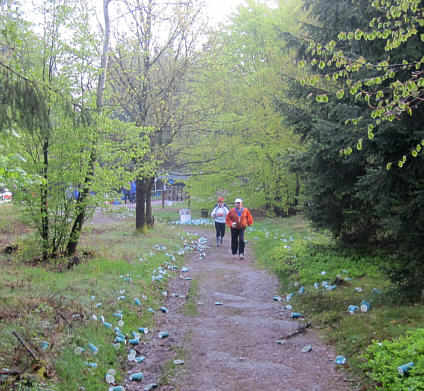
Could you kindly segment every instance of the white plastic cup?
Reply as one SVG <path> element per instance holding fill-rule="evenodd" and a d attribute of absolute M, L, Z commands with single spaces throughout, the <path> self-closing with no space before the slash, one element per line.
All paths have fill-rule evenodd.
<path fill-rule="evenodd" d="M 78 346 L 76 347 L 75 347 L 74 351 L 75 355 L 80 355 L 86 350 L 83 348 Z"/>

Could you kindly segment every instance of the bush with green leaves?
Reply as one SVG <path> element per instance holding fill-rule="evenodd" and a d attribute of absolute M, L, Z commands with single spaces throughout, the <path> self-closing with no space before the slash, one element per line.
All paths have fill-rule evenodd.
<path fill-rule="evenodd" d="M 376 390 L 395 391 L 424 390 L 424 329 L 420 328 L 401 337 L 395 339 L 391 341 L 387 340 L 381 342 L 375 341 L 368 348 L 363 357 L 366 361 L 363 363 L 362 367 L 370 378 L 376 383 Z M 398 372 L 397 367 L 413 361 L 414 366 L 409 370 L 406 376 L 401 376 Z"/>
<path fill-rule="evenodd" d="M 381 275 L 381 266 L 384 262 L 381 258 L 364 254 L 359 254 L 349 250 L 335 247 L 329 243 L 316 243 L 305 240 L 296 240 L 289 244 L 284 243 L 272 250 L 269 255 L 272 264 L 276 273 L 281 276 L 286 275 L 289 280 L 295 280 L 303 284 L 311 284 L 334 278 L 340 274 L 346 277 L 355 278 L 359 278 L 363 276 L 374 277 Z M 320 274 L 325 271 L 325 275 Z"/>

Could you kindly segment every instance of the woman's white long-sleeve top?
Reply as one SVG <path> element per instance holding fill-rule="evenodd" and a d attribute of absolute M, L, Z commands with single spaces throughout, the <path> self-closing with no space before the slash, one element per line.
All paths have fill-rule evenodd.
<path fill-rule="evenodd" d="M 227 215 L 229 212 L 228 208 L 223 205 L 222 206 L 216 205 L 218 206 L 215 206 L 211 214 L 211 217 L 215 219 L 213 220 L 216 222 L 222 223 L 225 223 L 225 219 Z"/>

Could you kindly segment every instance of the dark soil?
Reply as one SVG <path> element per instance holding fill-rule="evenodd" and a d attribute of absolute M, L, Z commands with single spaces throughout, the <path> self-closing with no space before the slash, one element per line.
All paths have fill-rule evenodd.
<path fill-rule="evenodd" d="M 206 256 L 201 259 L 198 252 L 191 255 L 186 262 L 189 272 L 182 274 L 170 282 L 165 304 L 170 313 L 157 315 L 157 329 L 151 331 L 149 342 L 138 348 L 139 353 L 147 357 L 144 362 L 130 366 L 127 373 L 143 372 L 145 378 L 140 382 L 127 382 L 126 391 L 143 390 L 148 383 L 159 383 L 158 390 L 204 391 L 282 390 L 299 391 L 351 391 L 345 370 L 334 365 L 335 353 L 333 349 L 321 341 L 311 327 L 291 338 L 283 338 L 294 333 L 307 323 L 303 320 L 294 320 L 290 318 L 291 311 L 284 309 L 284 302 L 272 301 L 279 290 L 277 278 L 256 266 L 249 247 L 244 260 L 232 260 L 229 248 L 228 232 L 223 247 L 212 246 L 204 250 Z M 194 280 L 198 288 L 190 294 L 196 294 L 197 315 L 191 315 L 183 308 L 187 298 L 173 297 L 173 293 L 187 296 Z M 195 232 L 208 239 L 208 243 L 215 243 L 213 227 L 207 229 L 188 227 L 189 232 Z M 183 358 L 184 364 L 174 368 L 177 372 L 164 371 L 175 358 Z M 158 331 L 169 331 L 169 338 L 158 339 Z M 304 353 L 300 350 L 310 344 L 313 350 Z M 276 342 L 284 339 L 282 345 Z M 186 280 L 187 275 L 193 280 Z"/>

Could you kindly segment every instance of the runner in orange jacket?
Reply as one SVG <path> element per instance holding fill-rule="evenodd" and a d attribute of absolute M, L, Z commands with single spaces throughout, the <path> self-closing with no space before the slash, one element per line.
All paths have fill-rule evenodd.
<path fill-rule="evenodd" d="M 227 226 L 231 229 L 231 249 L 233 258 L 237 258 L 237 252 L 240 259 L 244 259 L 244 253 L 245 245 L 244 236 L 245 228 L 253 224 L 253 220 L 252 216 L 250 212 L 247 208 L 242 207 L 242 201 L 239 197 L 235 201 L 235 207 L 230 210 L 226 217 L 226 222 Z"/>

